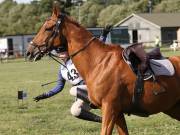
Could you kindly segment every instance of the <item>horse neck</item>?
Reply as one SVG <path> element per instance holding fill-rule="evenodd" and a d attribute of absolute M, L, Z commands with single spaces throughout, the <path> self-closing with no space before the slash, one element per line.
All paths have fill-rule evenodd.
<path fill-rule="evenodd" d="M 87 76 L 96 64 L 97 64 L 98 60 L 103 54 L 102 48 L 100 44 L 97 44 L 95 43 L 100 41 L 95 40 L 89 43 L 91 44 L 85 49 L 72 58 L 72 60 L 79 72 L 83 78 L 86 78 L 86 74 Z M 68 48 L 69 54 L 72 54 L 77 51 L 83 48 L 92 38 L 93 37 L 92 34 L 82 27 L 75 22 L 73 22 L 70 20 L 69 20 L 64 23 L 65 27 L 64 34 L 67 39 L 68 44 Z M 97 53 L 100 52 L 102 53 Z M 100 54 L 102 55 L 99 55 Z"/>

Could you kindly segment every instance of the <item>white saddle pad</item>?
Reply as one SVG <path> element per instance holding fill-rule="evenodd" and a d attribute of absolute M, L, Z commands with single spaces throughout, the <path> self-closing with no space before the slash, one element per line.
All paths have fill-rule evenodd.
<path fill-rule="evenodd" d="M 158 60 L 150 59 L 150 65 L 156 77 L 157 76 L 164 75 L 169 76 L 173 76 L 175 72 L 174 68 L 172 64 L 168 59 Z"/>

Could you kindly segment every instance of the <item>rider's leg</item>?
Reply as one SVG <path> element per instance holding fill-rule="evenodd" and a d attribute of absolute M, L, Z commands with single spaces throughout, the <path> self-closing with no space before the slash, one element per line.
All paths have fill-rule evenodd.
<path fill-rule="evenodd" d="M 71 95 L 78 98 L 83 100 L 84 102 L 89 103 L 90 103 L 89 99 L 88 98 L 87 89 L 86 85 L 80 85 L 76 86 L 73 86 L 70 90 L 70 95 Z"/>
<path fill-rule="evenodd" d="M 71 108 L 71 114 L 76 117 L 81 119 L 95 122 L 101 122 L 102 120 L 103 119 L 99 116 L 90 112 L 89 113 L 90 108 L 88 104 L 84 102 L 80 99 L 76 99 L 78 100 L 74 102 Z"/>
<path fill-rule="evenodd" d="M 85 85 L 77 85 L 79 86 L 74 86 L 70 89 L 70 93 L 71 95 L 76 97 L 82 100 L 88 104 L 89 104 L 92 109 L 97 109 L 97 107 L 92 104 L 89 100 L 87 90 L 87 86 Z"/>
<path fill-rule="evenodd" d="M 78 92 L 77 91 L 78 88 L 81 89 L 81 90 L 86 92 L 87 94 L 87 86 L 85 85 L 80 85 L 76 86 L 73 86 L 70 90 L 69 92 L 71 93 L 69 94 L 75 97 L 77 97 Z"/>

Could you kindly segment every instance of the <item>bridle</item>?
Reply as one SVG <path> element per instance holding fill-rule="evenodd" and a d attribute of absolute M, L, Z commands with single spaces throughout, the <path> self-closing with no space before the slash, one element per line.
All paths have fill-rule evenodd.
<path fill-rule="evenodd" d="M 59 49 L 54 47 L 53 49 L 53 43 L 52 41 L 56 38 L 56 36 L 60 35 L 59 39 L 60 38 L 61 40 L 66 37 L 63 36 L 63 34 L 60 34 L 60 27 L 63 25 L 61 25 L 63 22 L 66 15 L 64 14 L 60 14 L 62 15 L 59 15 L 55 25 L 55 27 L 51 35 L 45 40 L 44 44 L 40 45 L 37 44 L 32 41 L 31 40 L 30 45 L 34 47 L 33 49 L 37 48 L 38 50 L 38 52 L 34 55 L 37 55 L 41 57 L 45 56 L 44 55 L 44 54 L 48 54 L 51 57 L 55 55 L 52 55 L 51 51 L 52 49 L 58 50 Z M 96 39 L 95 37 L 92 37 L 82 48 L 71 54 L 69 54 L 69 58 L 71 59 L 79 53 L 84 50 L 90 45 L 92 41 Z M 44 50 L 42 49 L 45 48 Z M 56 57 L 58 57 L 57 55 Z"/>
<path fill-rule="evenodd" d="M 52 42 L 59 34 L 62 36 L 60 36 L 61 40 L 63 35 L 61 34 L 60 34 L 60 30 L 61 24 L 64 19 L 64 16 L 66 15 L 62 14 L 58 17 L 58 18 L 56 22 L 55 26 L 52 32 L 48 37 L 43 44 L 40 45 L 35 43 L 36 42 L 31 41 L 30 43 L 31 47 L 32 45 L 34 50 L 35 49 L 37 48 L 38 50 L 35 55 L 38 55 L 42 57 L 43 55 L 47 53 L 48 54 L 51 50 L 56 49 L 54 50 L 59 49 L 54 47 L 53 46 L 53 42 Z M 53 21 L 55 21 L 54 19 Z"/>

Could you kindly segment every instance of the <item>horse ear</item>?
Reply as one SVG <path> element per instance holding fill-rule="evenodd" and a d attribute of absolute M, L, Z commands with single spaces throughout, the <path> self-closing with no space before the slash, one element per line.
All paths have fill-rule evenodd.
<path fill-rule="evenodd" d="M 58 16 L 59 16 L 60 12 L 60 3 L 58 1 L 54 1 L 53 6 L 53 15 Z"/>

